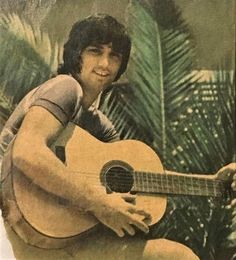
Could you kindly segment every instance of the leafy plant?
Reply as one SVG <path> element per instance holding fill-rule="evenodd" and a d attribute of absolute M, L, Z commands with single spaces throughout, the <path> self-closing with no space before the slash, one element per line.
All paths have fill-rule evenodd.
<path fill-rule="evenodd" d="M 49 37 L 46 33 L 41 32 L 39 28 L 34 28 L 21 19 L 16 14 L 6 16 L 2 15 L 0 18 L 0 57 L 1 61 L 0 68 L 0 77 L 1 87 L 4 92 L 5 97 L 13 97 L 12 104 L 10 110 L 14 107 L 29 90 L 38 85 L 50 77 L 51 73 L 56 69 L 60 56 L 60 48 L 56 43 L 52 45 Z"/>
<path fill-rule="evenodd" d="M 186 25 L 179 18 L 180 13 L 176 10 L 178 21 L 173 29 L 155 16 L 161 12 L 154 12 L 161 1 L 131 1 L 131 5 L 128 11 L 128 24 L 132 38 L 133 47 L 131 55 L 129 70 L 127 76 L 129 84 L 116 84 L 103 103 L 102 108 L 115 125 L 123 138 L 130 138 L 142 140 L 154 148 L 160 156 L 165 167 L 171 169 L 182 172 L 209 173 L 214 173 L 222 166 L 231 161 L 235 152 L 235 138 L 234 133 L 235 127 L 234 100 L 235 94 L 233 90 L 232 75 L 221 70 L 214 76 L 210 82 L 200 80 L 198 73 L 194 73 L 191 65 L 194 60 L 194 46 L 191 42 L 191 36 Z M 153 237 L 166 237 L 184 243 L 197 252 L 201 259 L 215 259 L 218 253 L 217 249 L 222 245 L 230 231 L 229 226 L 232 219 L 230 213 L 218 207 L 214 200 L 201 198 L 180 197 L 176 198 L 170 197 L 166 217 L 153 229 Z M 174 11 L 173 1 L 168 1 L 172 6 L 172 20 Z M 206 95 L 204 91 L 205 86 L 211 91 Z M 207 96 L 213 98 L 212 102 L 207 101 Z"/>

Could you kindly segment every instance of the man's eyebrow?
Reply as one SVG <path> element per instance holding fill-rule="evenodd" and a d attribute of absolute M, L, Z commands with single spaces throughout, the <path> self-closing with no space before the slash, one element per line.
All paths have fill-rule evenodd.
<path fill-rule="evenodd" d="M 102 44 L 98 43 L 92 43 L 85 48 L 97 48 L 102 49 L 105 47 L 103 46 L 108 44 L 105 44 L 100 43 Z M 114 53 L 122 56 L 122 52 L 120 50 L 116 50 L 118 49 L 111 46 L 111 51 Z"/>
<path fill-rule="evenodd" d="M 94 43 L 93 45 L 93 43 L 89 45 L 88 44 L 87 48 L 92 47 L 100 48 L 100 49 L 104 48 L 102 44 L 98 44 Z"/>

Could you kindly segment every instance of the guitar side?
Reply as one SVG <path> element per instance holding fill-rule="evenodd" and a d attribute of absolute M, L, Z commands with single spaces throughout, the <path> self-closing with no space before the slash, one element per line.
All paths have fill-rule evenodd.
<path fill-rule="evenodd" d="M 97 219 L 88 213 L 80 212 L 72 206 L 66 201 L 46 192 L 34 184 L 21 173 L 17 171 L 13 174 L 9 173 L 3 189 L 4 193 L 6 207 L 9 212 L 7 220 L 13 228 L 24 241 L 35 246 L 46 248 L 60 248 L 69 244 L 79 236 L 86 233 L 95 227 L 98 223 Z M 115 165 L 120 167 L 126 165 L 137 171 L 163 172 L 161 163 L 155 152 L 146 145 L 137 141 L 121 141 L 107 144 L 99 141 L 84 130 L 71 124 L 67 128 L 51 148 L 54 152 L 56 147 L 61 147 L 65 146 L 66 167 L 76 174 L 80 174 L 82 178 L 93 181 L 94 186 L 107 190 L 106 183 L 102 182 L 106 169 L 104 165 Z M 164 214 L 166 206 L 166 197 L 138 194 L 136 204 L 142 207 L 152 214 L 152 224 L 156 223 Z"/>

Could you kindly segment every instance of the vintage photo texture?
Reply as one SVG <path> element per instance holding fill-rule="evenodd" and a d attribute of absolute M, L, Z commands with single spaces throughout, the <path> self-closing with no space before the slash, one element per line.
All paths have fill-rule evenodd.
<path fill-rule="evenodd" d="M 214 174 L 224 165 L 236 161 L 235 116 L 235 0 L 136 0 L 87 0 L 29 0 L 1 0 L 0 7 L 1 12 L 0 21 L 0 128 L 2 128 L 16 106 L 27 93 L 54 75 L 62 59 L 63 45 L 73 24 L 77 21 L 95 13 L 106 13 L 113 16 L 127 27 L 132 39 L 132 47 L 128 69 L 117 82 L 113 83 L 100 98 L 97 105 L 113 123 L 122 139 L 136 139 L 144 142 L 155 150 L 160 158 L 165 169 L 183 173 Z M 232 259 L 235 251 L 235 219 L 232 209 L 226 209 L 230 199 L 220 200 L 205 196 L 181 196 L 169 195 L 167 208 L 163 218 L 151 228 L 151 238 L 167 238 L 188 246 L 202 259 Z M 12 255 L 10 246 L 6 240 L 5 228 L 1 226 L 0 259 L 11 259 Z"/>

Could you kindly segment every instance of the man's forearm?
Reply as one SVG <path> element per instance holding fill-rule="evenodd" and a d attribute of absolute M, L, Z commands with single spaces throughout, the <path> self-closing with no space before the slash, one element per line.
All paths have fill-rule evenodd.
<path fill-rule="evenodd" d="M 37 185 L 47 191 L 65 199 L 71 202 L 71 204 L 85 211 L 90 211 L 94 207 L 94 203 L 99 202 L 106 195 L 105 190 L 102 186 L 89 184 L 89 179 L 82 175 L 71 172 L 65 166 L 53 153 L 45 144 L 35 144 L 33 149 L 27 144 L 18 143 L 16 139 L 15 146 L 13 152 L 13 164 L 19 169 Z"/>

